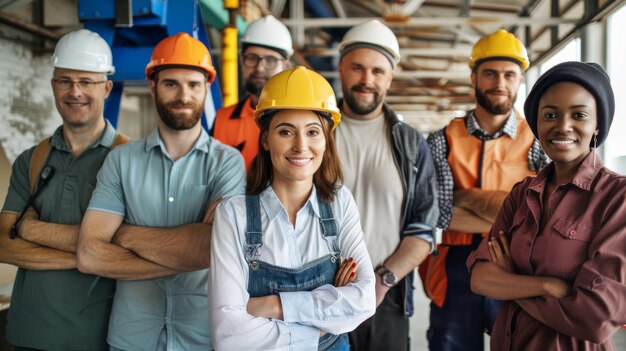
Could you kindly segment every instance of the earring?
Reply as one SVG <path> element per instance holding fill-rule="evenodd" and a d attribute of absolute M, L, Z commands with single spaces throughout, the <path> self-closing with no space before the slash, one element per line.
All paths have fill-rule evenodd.
<path fill-rule="evenodd" d="M 594 151 L 593 158 L 593 166 L 595 169 L 596 163 L 596 159 L 597 139 L 597 135 L 594 134 L 593 141 L 593 146 L 592 150 Z"/>

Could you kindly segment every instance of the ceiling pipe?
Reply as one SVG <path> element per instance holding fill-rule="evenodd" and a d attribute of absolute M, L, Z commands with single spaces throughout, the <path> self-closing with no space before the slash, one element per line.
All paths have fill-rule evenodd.
<path fill-rule="evenodd" d="M 438 17 L 434 18 L 416 17 L 411 17 L 405 21 L 396 23 L 390 22 L 386 24 L 390 26 L 409 27 L 445 27 L 457 25 L 476 26 L 483 26 L 534 25 L 576 24 L 579 19 L 569 18 L 541 18 L 513 17 L 509 18 L 479 17 L 462 18 L 458 17 Z M 375 19 L 380 20 L 379 17 L 355 17 L 351 18 L 306 18 L 301 20 L 295 19 L 281 19 L 285 25 L 293 27 L 302 26 L 306 28 L 343 27 L 350 27 Z"/>

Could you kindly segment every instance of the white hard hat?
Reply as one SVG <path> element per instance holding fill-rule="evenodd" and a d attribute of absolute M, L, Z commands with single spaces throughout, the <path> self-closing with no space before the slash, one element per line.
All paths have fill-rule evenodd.
<path fill-rule="evenodd" d="M 79 29 L 63 36 L 57 43 L 52 59 L 54 67 L 91 72 L 105 73 L 109 75 L 114 74 L 115 69 L 112 63 L 112 54 L 111 49 L 105 40 L 98 34 L 86 29 Z"/>
<path fill-rule="evenodd" d="M 242 50 L 245 49 L 246 45 L 253 45 L 265 47 L 279 51 L 288 59 L 293 53 L 293 49 L 292 38 L 289 31 L 286 26 L 274 17 L 269 14 L 254 21 L 249 25 L 240 41 Z"/>
<path fill-rule="evenodd" d="M 343 55 L 344 50 L 348 47 L 357 44 L 364 44 L 364 48 L 371 45 L 382 48 L 396 63 L 391 62 L 394 67 L 400 60 L 399 44 L 395 35 L 390 29 L 378 20 L 372 20 L 367 22 L 357 25 L 350 29 L 344 36 L 338 47 L 339 51 Z"/>

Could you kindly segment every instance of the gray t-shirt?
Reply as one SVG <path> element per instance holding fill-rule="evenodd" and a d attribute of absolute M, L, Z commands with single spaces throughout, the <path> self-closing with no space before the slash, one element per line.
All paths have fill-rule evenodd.
<path fill-rule="evenodd" d="M 359 210 L 366 243 L 372 262 L 373 266 L 380 264 L 394 252 L 400 240 L 402 202 L 404 197 L 404 192 L 398 170 L 393 158 L 391 146 L 383 115 L 370 120 L 355 120 L 344 115 L 336 133 L 337 148 L 341 159 L 344 176 L 344 184 L 351 190 Z"/>

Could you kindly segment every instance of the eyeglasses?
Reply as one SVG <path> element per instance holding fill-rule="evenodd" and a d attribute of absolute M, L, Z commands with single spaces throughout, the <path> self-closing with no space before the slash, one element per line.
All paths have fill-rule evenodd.
<path fill-rule="evenodd" d="M 94 89 L 96 85 L 107 82 L 106 80 L 102 81 L 83 80 L 75 81 L 70 80 L 66 79 L 52 79 L 53 86 L 59 90 L 68 90 L 72 89 L 75 83 L 81 91 L 89 91 Z"/>
<path fill-rule="evenodd" d="M 253 54 L 243 54 L 243 64 L 248 67 L 255 67 L 262 61 L 264 61 L 264 67 L 268 69 L 274 69 L 277 65 L 279 61 L 283 61 L 283 58 L 279 58 L 272 56 L 263 56 L 263 57 Z"/>

